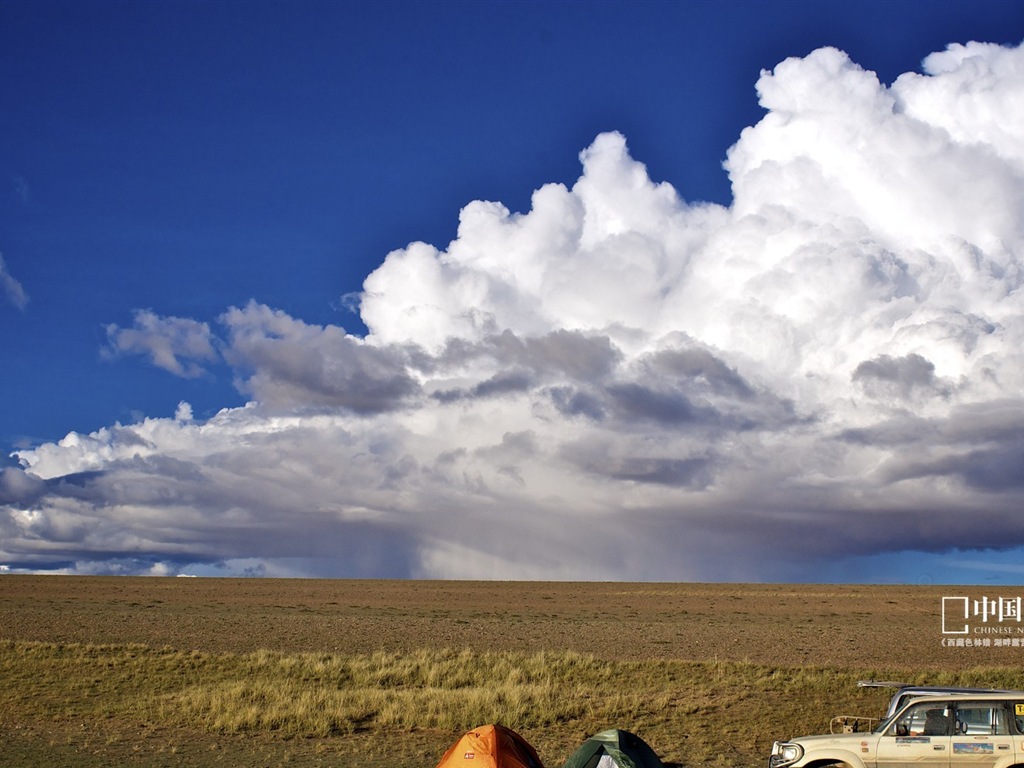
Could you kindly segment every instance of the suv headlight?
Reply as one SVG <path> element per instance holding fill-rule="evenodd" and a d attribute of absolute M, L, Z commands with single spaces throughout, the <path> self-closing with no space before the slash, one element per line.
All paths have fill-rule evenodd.
<path fill-rule="evenodd" d="M 779 742 L 777 741 L 773 743 L 770 762 L 772 768 L 779 768 L 796 762 L 802 757 L 804 752 L 802 747 L 798 744 L 786 742 Z"/>

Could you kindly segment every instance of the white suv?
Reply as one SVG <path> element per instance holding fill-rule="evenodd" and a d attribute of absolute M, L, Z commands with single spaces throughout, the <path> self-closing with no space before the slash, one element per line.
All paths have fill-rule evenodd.
<path fill-rule="evenodd" d="M 821 768 L 825 766 L 847 766 L 851 768 L 1007 768 L 1024 765 L 1024 692 L 1015 695 L 1006 693 L 930 695 L 910 699 L 872 731 L 865 733 L 854 732 L 802 737 L 773 744 L 768 768 Z"/>

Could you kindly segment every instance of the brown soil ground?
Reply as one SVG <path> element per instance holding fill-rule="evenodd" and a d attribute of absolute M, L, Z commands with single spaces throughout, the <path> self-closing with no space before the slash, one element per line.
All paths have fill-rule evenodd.
<path fill-rule="evenodd" d="M 948 648 L 941 644 L 941 596 L 1012 596 L 972 587 L 697 584 L 214 579 L 32 576 L 0 576 L 0 639 L 90 643 L 136 643 L 212 652 L 245 652 L 255 650 L 344 652 L 399 651 L 418 647 L 525 651 L 572 650 L 611 660 L 648 659 L 731 660 L 782 665 L 808 664 L 846 669 L 884 667 L 940 668 L 947 671 L 1018 662 L 1024 654 L 1022 647 Z"/>

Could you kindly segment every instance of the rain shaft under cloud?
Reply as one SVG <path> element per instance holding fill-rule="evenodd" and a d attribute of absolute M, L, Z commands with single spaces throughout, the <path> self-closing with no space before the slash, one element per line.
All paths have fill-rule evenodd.
<path fill-rule="evenodd" d="M 1024 49 L 971 43 L 928 56 L 922 74 L 906 74 L 887 86 L 836 49 L 824 48 L 763 73 L 757 87 L 765 118 L 743 131 L 725 163 L 735 194 L 731 208 L 688 202 L 668 183 L 655 183 L 618 133 L 601 134 L 580 154 L 584 172 L 571 188 L 551 183 L 534 192 L 530 211 L 517 215 L 496 202 L 472 202 L 461 211 L 457 238 L 444 249 L 420 242 L 390 253 L 366 280 L 359 305 L 367 336 L 305 322 L 254 301 L 209 322 L 139 311 L 134 328 L 109 327 L 109 355 L 142 355 L 177 376 L 199 375 L 215 360 L 227 361 L 251 404 L 197 422 L 185 403 L 173 418 L 151 418 L 15 452 L 22 465 L 0 475 L 0 560 L 10 568 L 86 572 L 256 572 L 281 575 L 668 580 L 805 580 L 827 577 L 838 560 L 865 579 L 872 555 L 905 551 L 932 553 L 1024 547 L 1024 305 L 1020 256 L 1024 239 Z"/>

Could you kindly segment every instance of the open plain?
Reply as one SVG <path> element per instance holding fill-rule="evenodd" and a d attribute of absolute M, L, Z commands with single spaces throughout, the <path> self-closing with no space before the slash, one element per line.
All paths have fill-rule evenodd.
<path fill-rule="evenodd" d="M 887 692 L 857 688 L 856 681 L 867 677 L 950 684 L 1024 687 L 1022 644 L 977 641 L 977 647 L 951 647 L 942 640 L 942 596 L 1017 597 L 1005 588 L 911 586 L 193 579 L 3 575 L 0 579 L 0 657 L 2 664 L 0 730 L 6 766 L 333 765 L 357 760 L 370 768 L 432 768 L 456 737 L 472 726 L 498 721 L 517 729 L 536 747 L 547 768 L 557 768 L 588 735 L 607 727 L 626 728 L 644 737 L 668 765 L 692 768 L 763 765 L 772 739 L 828 730 L 833 714 L 875 715 L 885 707 Z"/>

